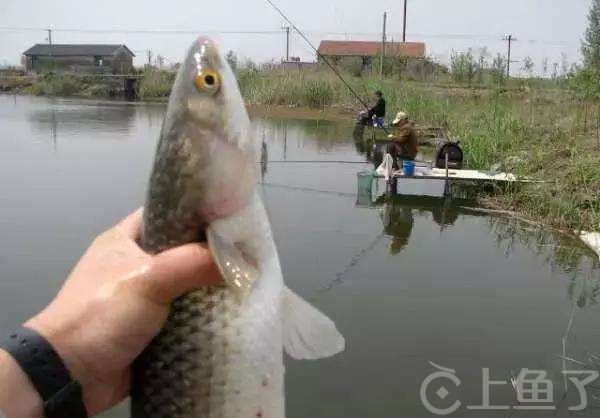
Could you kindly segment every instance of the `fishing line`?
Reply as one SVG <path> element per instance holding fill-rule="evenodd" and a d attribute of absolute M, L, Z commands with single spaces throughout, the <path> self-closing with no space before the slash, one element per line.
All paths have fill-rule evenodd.
<path fill-rule="evenodd" d="M 314 301 L 318 295 L 329 292 L 338 286 L 344 283 L 346 276 L 354 270 L 361 261 L 364 258 L 372 252 L 376 247 L 386 236 L 385 232 L 382 232 L 375 237 L 366 247 L 362 248 L 356 253 L 352 257 L 349 262 L 342 271 L 336 273 L 335 278 L 325 285 L 319 288 L 315 293 L 313 297 L 309 298 L 310 301 Z"/>
<path fill-rule="evenodd" d="M 305 187 L 293 186 L 281 184 L 264 182 L 260 184 L 265 187 L 276 188 L 306 192 L 312 193 L 325 194 L 332 196 L 338 196 L 350 198 L 355 198 L 356 196 L 355 194 L 328 190 L 317 189 Z"/>

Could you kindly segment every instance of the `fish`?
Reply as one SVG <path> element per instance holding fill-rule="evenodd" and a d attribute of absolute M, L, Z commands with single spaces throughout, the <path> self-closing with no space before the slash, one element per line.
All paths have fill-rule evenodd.
<path fill-rule="evenodd" d="M 185 243 L 206 241 L 223 279 L 223 286 L 207 286 L 177 299 L 172 303 L 166 325 L 133 364 L 130 414 L 134 418 L 283 418 L 285 414 L 283 352 L 295 359 L 313 360 L 332 356 L 344 350 L 345 341 L 334 322 L 285 286 L 276 246 L 258 185 L 261 142 L 255 140 L 236 78 L 215 42 L 201 36 L 191 45 L 177 73 L 161 130 L 146 196 L 140 245 L 146 251 L 154 254 Z"/>

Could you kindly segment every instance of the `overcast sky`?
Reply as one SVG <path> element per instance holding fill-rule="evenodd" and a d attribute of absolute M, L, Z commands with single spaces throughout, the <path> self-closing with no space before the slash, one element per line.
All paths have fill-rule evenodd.
<path fill-rule="evenodd" d="M 143 0 L 0 0 L 0 64 L 18 64 L 22 52 L 34 44 L 47 42 L 47 34 L 42 31 L 5 29 L 10 28 L 53 28 L 53 43 L 124 43 L 138 55 L 135 62 L 140 65 L 146 58 L 146 50 L 152 50 L 154 56 L 161 54 L 169 62 L 179 61 L 195 35 L 189 34 L 111 33 L 64 32 L 60 29 L 191 31 L 197 33 L 237 31 L 278 31 L 286 22 L 263 0 L 220 0 L 208 1 L 186 0 L 155 1 Z M 561 63 L 563 53 L 571 63 L 580 60 L 580 42 L 587 23 L 586 17 L 591 0 L 408 0 L 408 40 L 426 42 L 428 55 L 446 63 L 452 51 L 465 51 L 471 47 L 477 54 L 480 48 L 487 47 L 491 54 L 506 53 L 506 42 L 501 41 L 505 33 L 513 33 L 518 40 L 514 45 L 513 58 L 518 60 L 531 55 L 540 71 L 543 59 L 548 58 L 551 68 L 553 62 Z M 301 30 L 305 31 L 316 45 L 321 39 L 380 40 L 383 11 L 388 11 L 388 39 L 400 40 L 402 28 L 402 0 L 275 0 Z M 212 34 L 225 50 L 232 49 L 242 56 L 261 61 L 279 59 L 284 55 L 285 39 L 283 34 L 221 34 Z M 291 55 L 313 60 L 314 54 L 301 38 L 296 35 L 292 38 Z M 518 71 L 519 63 L 513 66 Z"/>

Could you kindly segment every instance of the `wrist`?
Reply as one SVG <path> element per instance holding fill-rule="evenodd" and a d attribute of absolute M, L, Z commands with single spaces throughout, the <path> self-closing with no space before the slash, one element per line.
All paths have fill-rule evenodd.
<path fill-rule="evenodd" d="M 42 335 L 52 346 L 66 366 L 73 380 L 77 381 L 83 385 L 88 379 L 85 366 L 81 357 L 77 352 L 74 335 L 77 329 L 69 325 L 68 321 L 52 321 L 52 316 L 45 311 L 42 312 L 26 322 L 24 325 Z"/>
<path fill-rule="evenodd" d="M 4 350 L 0 348 L 0 413 L 4 413 L 9 418 L 43 418 L 43 405 L 42 400 L 26 374 L 22 370 L 18 363 Z"/>
<path fill-rule="evenodd" d="M 36 331 L 48 341 L 60 358 L 70 374 L 72 380 L 77 382 L 82 386 L 84 404 L 88 405 L 87 399 L 89 391 L 89 387 L 92 386 L 92 380 L 87 372 L 84 362 L 77 349 L 77 329 L 68 322 L 63 316 L 53 314 L 48 308 L 25 323 L 24 326 Z M 54 320 L 61 317 L 60 321 Z"/>

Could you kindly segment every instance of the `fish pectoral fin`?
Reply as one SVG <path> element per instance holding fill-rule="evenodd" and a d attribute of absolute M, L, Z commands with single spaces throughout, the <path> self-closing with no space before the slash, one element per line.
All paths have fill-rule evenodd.
<path fill-rule="evenodd" d="M 283 315 L 283 343 L 286 351 L 293 359 L 308 359 L 312 360 L 332 356 L 344 350 L 345 346 L 344 338 L 337 329 L 333 321 L 289 289 L 285 288 L 282 311 Z"/>
<path fill-rule="evenodd" d="M 214 259 L 226 284 L 238 297 L 242 301 L 247 297 L 259 275 L 256 262 L 249 255 L 244 253 L 242 244 L 233 242 L 218 234 L 214 229 L 209 226 L 206 231 L 208 243 Z"/>

